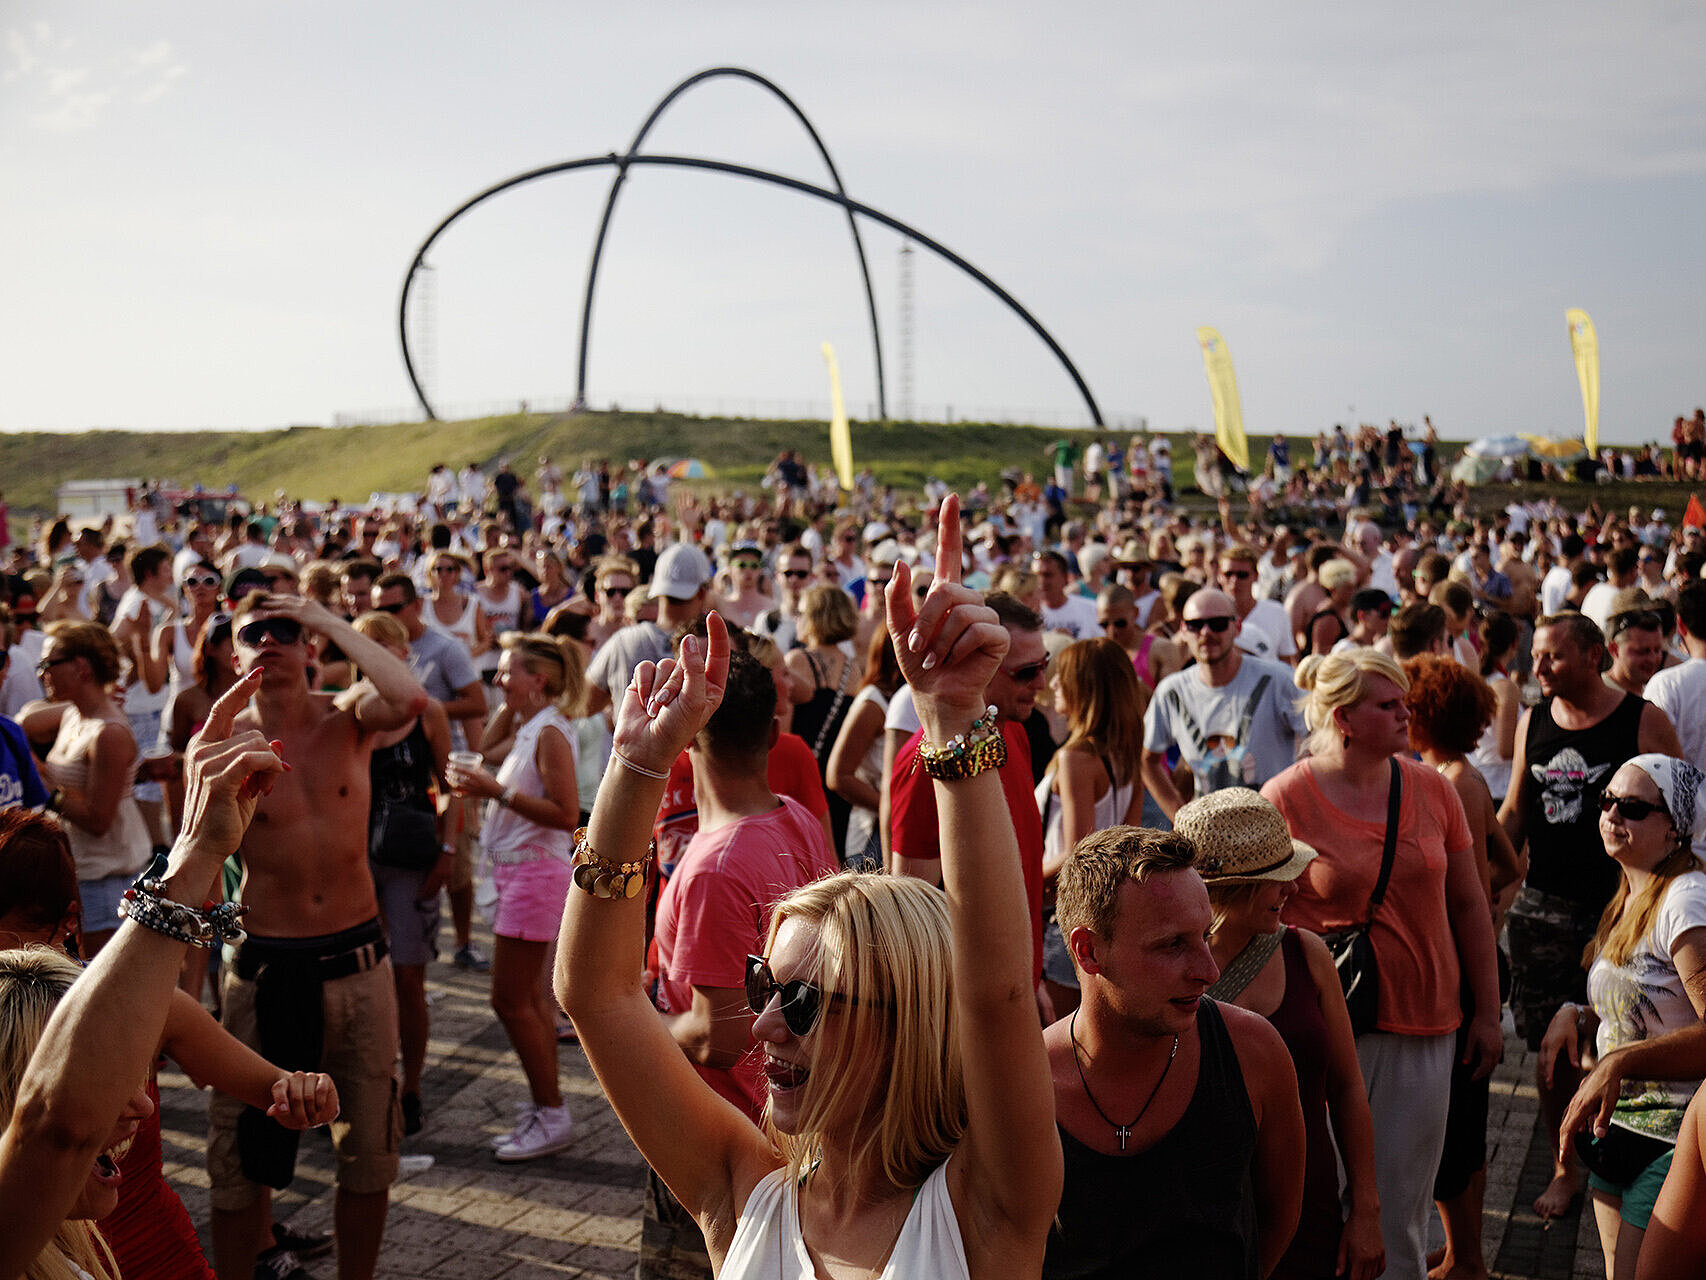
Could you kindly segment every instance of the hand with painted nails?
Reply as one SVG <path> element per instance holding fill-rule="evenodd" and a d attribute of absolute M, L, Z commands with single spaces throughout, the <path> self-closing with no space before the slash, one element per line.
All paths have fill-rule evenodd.
<path fill-rule="evenodd" d="M 689 635 L 682 640 L 678 658 L 639 663 L 618 704 L 613 744 L 615 754 L 642 772 L 665 774 L 721 703 L 727 677 L 729 646 L 727 629 L 720 615 L 713 612 L 707 617 L 705 638 Z"/>
<path fill-rule="evenodd" d="M 886 593 L 887 621 L 903 676 L 912 688 L 918 716 L 932 742 L 963 732 L 985 711 L 987 687 L 1007 652 L 1011 640 L 993 610 L 984 605 L 980 594 L 962 585 L 962 546 L 957 495 L 950 495 L 941 503 L 936 550 L 937 565 L 931 586 L 921 605 L 915 605 L 910 586 L 910 573 L 904 561 L 897 564 Z"/>

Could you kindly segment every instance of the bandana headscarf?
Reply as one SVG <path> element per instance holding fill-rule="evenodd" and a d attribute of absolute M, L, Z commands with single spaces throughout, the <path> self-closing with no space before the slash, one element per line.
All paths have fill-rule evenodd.
<path fill-rule="evenodd" d="M 1643 753 L 1627 761 L 1646 774 L 1658 788 L 1671 815 L 1675 829 L 1689 839 L 1697 856 L 1706 855 L 1706 794 L 1701 793 L 1706 780 L 1706 773 L 1688 761 L 1657 753 Z"/>

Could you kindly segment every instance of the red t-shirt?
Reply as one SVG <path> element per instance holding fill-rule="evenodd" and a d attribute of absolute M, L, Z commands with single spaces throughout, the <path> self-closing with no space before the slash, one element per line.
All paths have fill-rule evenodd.
<path fill-rule="evenodd" d="M 653 997 L 662 1013 L 683 1013 L 691 1007 L 694 987 L 739 989 L 744 985 L 746 955 L 763 953 L 774 903 L 787 893 L 838 869 L 819 819 L 785 796 L 777 809 L 692 836 L 660 897 L 656 921 L 658 974 Z M 732 1070 L 695 1066 L 716 1091 L 758 1121 L 766 1092 L 757 1054 L 749 1051 Z"/>
<path fill-rule="evenodd" d="M 1023 724 L 1003 721 L 1001 728 L 1007 746 L 1008 762 L 999 772 L 1010 816 L 1013 820 L 1021 858 L 1033 938 L 1033 984 L 1042 978 L 1042 924 L 1044 835 L 1031 774 L 1029 742 Z M 918 730 L 897 753 L 891 783 L 891 843 L 894 855 L 928 860 L 941 857 L 936 799 L 931 779 L 915 764 L 923 734 Z"/>
<path fill-rule="evenodd" d="M 699 826 L 690 753 L 684 751 L 671 766 L 669 778 L 654 823 L 653 834 L 657 841 L 659 866 L 668 875 Z M 821 822 L 829 809 L 817 763 L 809 745 L 796 734 L 782 733 L 771 750 L 768 762 L 767 779 L 771 792 L 794 799 Z"/>
<path fill-rule="evenodd" d="M 1454 1032 L 1461 1023 L 1459 958 L 1445 894 L 1448 854 L 1471 849 L 1472 837 L 1461 802 L 1451 782 L 1429 767 L 1401 758 L 1402 790 L 1397 845 L 1386 894 L 1369 930 L 1379 968 L 1379 1031 L 1422 1036 Z M 1260 791 L 1282 811 L 1292 836 L 1315 848 L 1319 856 L 1307 866 L 1282 914 L 1287 924 L 1321 933 L 1350 928 L 1368 920 L 1369 900 L 1379 875 L 1385 836 L 1385 811 L 1373 823 L 1348 814 L 1331 804 L 1315 779 L 1311 761 L 1302 761 L 1273 778 Z"/>

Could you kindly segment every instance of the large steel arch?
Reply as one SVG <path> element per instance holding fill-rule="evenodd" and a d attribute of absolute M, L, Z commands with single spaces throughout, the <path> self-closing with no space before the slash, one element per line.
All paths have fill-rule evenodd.
<path fill-rule="evenodd" d="M 593 249 L 585 287 L 577 363 L 576 401 L 585 400 L 592 308 L 602 254 L 617 198 L 626 180 L 629 165 L 657 120 L 676 99 L 698 83 L 717 78 L 730 77 L 748 80 L 769 91 L 791 111 L 806 132 L 824 162 L 836 193 L 845 200 L 847 192 L 829 151 L 802 109 L 777 85 L 758 73 L 740 67 L 715 67 L 698 72 L 679 83 L 657 103 L 636 134 L 611 181 Z M 858 224 L 852 209 L 845 210 L 865 291 L 872 338 L 879 416 L 887 419 L 885 374 L 878 316 L 870 273 Z"/>
<path fill-rule="evenodd" d="M 418 378 L 409 345 L 408 305 L 414 282 L 428 252 L 441 234 L 461 216 L 488 199 L 504 191 L 554 174 L 592 168 L 639 164 L 720 172 L 780 186 L 832 203 L 898 231 L 976 280 L 1012 310 L 1048 347 L 1073 381 L 1096 427 L 1105 425 L 1094 397 L 1074 364 L 1049 332 L 1015 298 L 981 270 L 938 241 L 897 218 L 845 195 L 784 175 L 733 163 L 696 157 L 652 154 L 621 156 L 610 154 L 561 162 L 517 174 L 473 196 L 445 217 L 418 248 L 406 277 L 399 302 L 398 325 L 406 372 L 424 412 L 433 420 L 438 418 Z"/>

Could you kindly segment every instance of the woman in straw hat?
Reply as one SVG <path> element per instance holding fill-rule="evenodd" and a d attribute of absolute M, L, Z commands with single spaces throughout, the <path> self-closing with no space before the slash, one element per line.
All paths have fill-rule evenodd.
<path fill-rule="evenodd" d="M 1433 1212 L 1433 1181 L 1445 1140 L 1448 1096 L 1456 1033 L 1465 1020 L 1459 996 L 1460 975 L 1465 975 L 1476 1000 L 1462 1057 L 1479 1077 L 1491 1073 L 1502 1051 L 1493 932 L 1463 807 L 1449 780 L 1407 757 L 1409 715 L 1404 698 L 1409 680 L 1394 660 L 1365 647 L 1303 659 L 1295 682 L 1308 692 L 1309 757 L 1267 782 L 1261 793 L 1279 807 L 1291 832 L 1317 849 L 1284 910 L 1285 922 L 1320 932 L 1366 928 L 1378 967 L 1379 1006 L 1374 1028 L 1357 1036 L 1357 1051 L 1375 1127 L 1375 1164 L 1389 1277 L 1421 1280 L 1426 1272 L 1426 1226 Z M 1382 902 L 1370 910 L 1387 843 L 1389 806 L 1397 799 L 1391 871 Z"/>
<path fill-rule="evenodd" d="M 1307 1141 L 1302 1215 L 1291 1244 L 1272 1274 L 1275 1280 L 1319 1280 L 1342 1275 L 1351 1280 L 1371 1280 L 1385 1267 L 1375 1178 L 1373 1129 L 1349 1018 L 1332 955 L 1316 934 L 1282 925 L 1279 915 L 1316 851 L 1290 836 L 1279 810 L 1247 788 L 1227 788 L 1189 802 L 1175 814 L 1175 830 L 1191 839 L 1198 850 L 1196 866 L 1207 887 L 1213 916 L 1210 946 L 1222 976 L 1207 994 L 1268 1018 L 1284 1040 L 1296 1067 Z M 1338 1163 L 1345 1167 L 1350 1214 L 1341 1212 Z"/>

